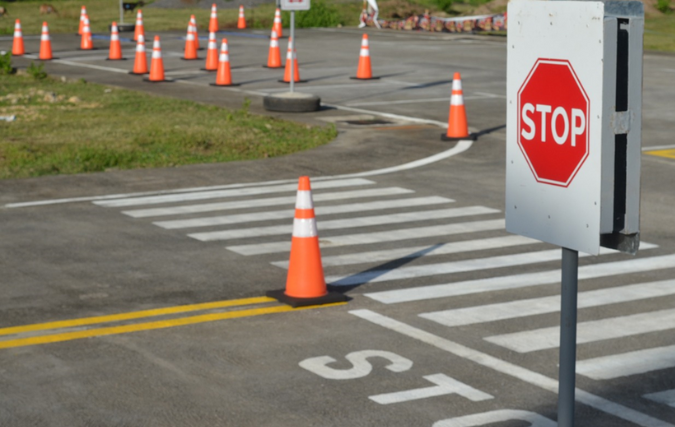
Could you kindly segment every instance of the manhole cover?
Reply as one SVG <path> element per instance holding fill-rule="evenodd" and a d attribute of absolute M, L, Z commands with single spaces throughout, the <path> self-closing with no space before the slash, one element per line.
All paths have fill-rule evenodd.
<path fill-rule="evenodd" d="M 380 119 L 369 119 L 365 120 L 349 120 L 345 122 L 352 125 L 365 125 L 363 126 L 372 125 L 378 125 L 391 124 L 392 122 Z"/>

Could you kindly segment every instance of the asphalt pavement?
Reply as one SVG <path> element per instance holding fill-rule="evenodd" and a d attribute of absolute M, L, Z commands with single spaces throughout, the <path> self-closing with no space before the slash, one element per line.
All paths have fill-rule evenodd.
<path fill-rule="evenodd" d="M 308 114 L 269 113 L 262 109 L 262 95 L 288 90 L 279 80 L 281 71 L 264 69 L 269 40 L 263 31 L 226 32 L 236 88 L 211 88 L 214 75 L 200 70 L 202 62 L 181 61 L 183 34 L 161 33 L 166 72 L 175 82 L 151 84 L 128 74 L 133 61 L 106 61 L 106 37 L 95 38 L 96 51 L 80 52 L 76 36 L 52 36 L 56 60 L 45 64 L 48 73 L 238 109 L 249 97 L 252 111 L 311 124 L 335 123 L 340 136 L 324 147 L 286 157 L 247 162 L 0 181 L 0 268 L 0 426 L 483 426 L 554 426 L 556 418 L 560 269 L 560 249 L 504 232 L 506 47 L 504 38 L 369 31 L 373 71 L 380 80 L 354 81 L 362 31 L 354 29 L 298 30 L 297 45 L 301 76 L 309 81 L 295 88 L 322 97 L 323 110 Z M 580 257 L 577 426 L 674 426 L 675 422 L 675 242 L 673 178 L 675 171 L 672 99 L 675 55 L 645 54 L 642 175 L 641 250 L 635 257 L 613 252 Z M 311 176 L 323 262 L 329 289 L 349 295 L 348 303 L 294 310 L 263 296 L 285 285 L 297 177 Z M 461 71 L 470 128 L 482 134 L 476 142 L 442 142 L 439 137 L 447 120 L 452 73 Z M 36 53 L 39 40 L 28 38 L 26 51 Z M 124 42 L 124 55 L 132 58 L 134 43 Z M 0 50 L 10 47 L 10 38 L 1 38 Z M 15 60 L 23 68 L 31 58 Z"/>

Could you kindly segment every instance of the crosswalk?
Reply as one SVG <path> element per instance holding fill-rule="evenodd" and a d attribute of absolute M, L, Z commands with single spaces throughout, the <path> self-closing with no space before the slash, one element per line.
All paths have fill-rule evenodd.
<path fill-rule="evenodd" d="M 329 285 L 351 287 L 374 283 L 386 284 L 371 292 L 365 287 L 364 296 L 385 306 L 447 299 L 469 295 L 481 295 L 486 304 L 456 307 L 447 310 L 425 311 L 422 304 L 416 304 L 419 319 L 448 328 L 481 326 L 482 339 L 491 345 L 518 353 L 530 353 L 555 349 L 559 346 L 558 325 L 540 325 L 536 316 L 557 313 L 561 307 L 559 295 L 519 298 L 515 292 L 502 293 L 522 289 L 535 290 L 559 284 L 561 251 L 524 237 L 505 233 L 503 213 L 490 207 L 464 204 L 445 195 L 422 194 L 407 188 L 386 186 L 365 178 L 318 180 L 312 185 L 326 280 Z M 115 209 L 135 221 L 144 221 L 167 232 L 181 233 L 189 238 L 247 257 L 262 257 L 276 267 L 287 269 L 296 184 L 280 183 L 221 188 L 93 201 L 98 206 Z M 620 256 L 608 249 L 579 268 L 579 284 L 594 283 L 595 279 L 633 277 L 656 272 L 662 280 L 623 282 L 579 292 L 579 310 L 613 307 L 626 303 L 652 301 L 675 296 L 675 257 L 653 244 L 642 242 L 638 258 Z M 632 343 L 650 334 L 675 331 L 675 309 L 655 309 L 650 311 L 610 316 L 578 323 L 578 346 L 614 340 L 630 339 Z M 601 381 L 675 367 L 675 346 L 648 347 L 637 350 L 606 354 L 578 361 L 578 374 L 591 379 Z M 654 390 L 643 398 L 675 408 L 675 390 Z M 523 329 L 500 334 L 490 334 L 490 325 L 512 323 Z M 480 272 L 477 278 L 458 280 L 454 278 L 468 272 Z M 501 296 L 497 303 L 491 297 L 499 292 Z M 503 302 L 504 295 L 512 295 L 512 299 Z"/>

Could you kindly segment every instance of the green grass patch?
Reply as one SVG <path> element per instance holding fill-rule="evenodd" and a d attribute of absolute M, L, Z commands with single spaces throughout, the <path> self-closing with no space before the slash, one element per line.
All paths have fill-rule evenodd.
<path fill-rule="evenodd" d="M 16 115 L 16 120 L 11 122 L 0 121 L 0 178 L 18 178 L 57 174 L 69 174 L 133 168 L 167 167 L 180 165 L 254 159 L 279 156 L 319 146 L 332 140 L 337 134 L 334 126 L 313 127 L 248 113 L 248 103 L 235 111 L 188 101 L 171 99 L 80 81 L 61 82 L 51 78 L 41 79 L 23 75 L 0 75 L 0 116 Z"/>
<path fill-rule="evenodd" d="M 653 50 L 675 52 L 675 14 L 668 13 L 661 16 L 646 19 L 645 23 L 644 46 L 645 50 Z"/>

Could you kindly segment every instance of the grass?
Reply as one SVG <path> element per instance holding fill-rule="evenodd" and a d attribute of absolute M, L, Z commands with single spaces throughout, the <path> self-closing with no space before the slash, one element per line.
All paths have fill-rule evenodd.
<path fill-rule="evenodd" d="M 334 127 L 315 127 L 249 114 L 246 105 L 235 111 L 226 110 L 219 107 L 160 97 L 79 81 L 62 82 L 51 78 L 37 79 L 27 75 L 0 75 L 0 116 L 17 115 L 14 122 L 0 121 L 0 179 L 105 171 L 112 169 L 167 167 L 180 165 L 253 159 L 285 155 L 325 144 L 337 135 Z"/>
<path fill-rule="evenodd" d="M 675 50 L 675 14 L 669 13 L 661 16 L 646 19 L 645 23 L 644 46 L 645 50 L 650 50 L 674 52 Z"/>

